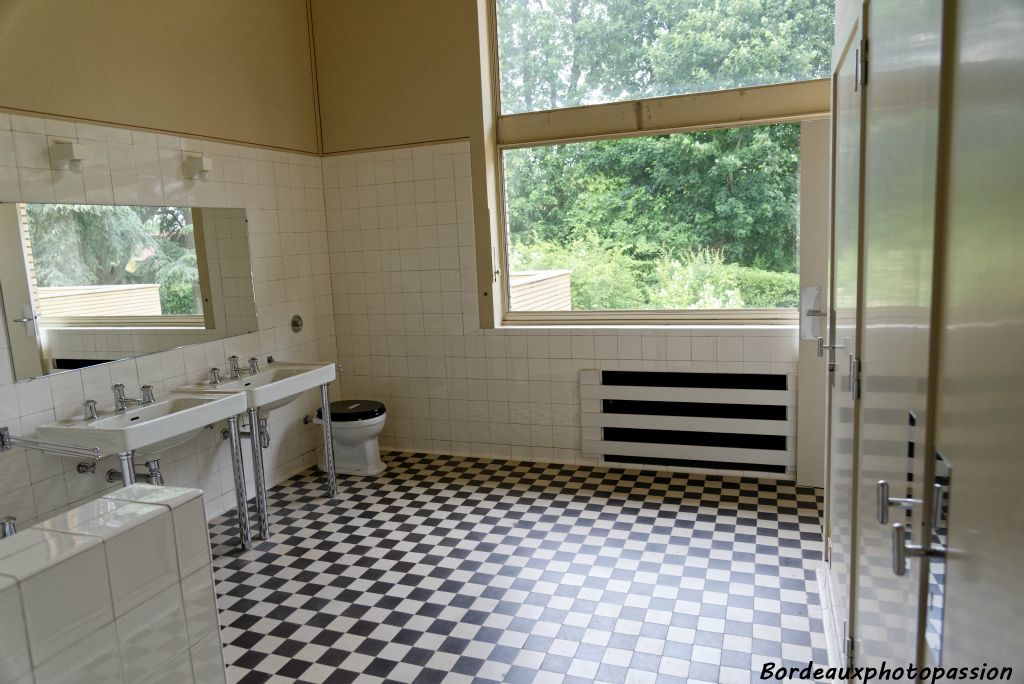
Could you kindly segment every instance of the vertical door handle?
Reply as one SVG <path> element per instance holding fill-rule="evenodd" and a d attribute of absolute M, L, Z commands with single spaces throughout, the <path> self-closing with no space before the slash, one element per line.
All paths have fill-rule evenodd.
<path fill-rule="evenodd" d="M 915 505 L 921 504 L 923 500 L 911 498 L 900 498 L 890 497 L 890 487 L 888 482 L 884 480 L 879 480 L 876 486 L 876 519 L 879 524 L 888 524 L 889 520 L 889 507 L 895 507 L 903 509 L 908 509 Z"/>
<path fill-rule="evenodd" d="M 902 577 L 906 574 L 906 547 L 904 525 L 900 523 L 894 523 L 892 526 L 892 545 L 893 549 L 892 556 L 892 569 L 895 575 Z"/>
<path fill-rule="evenodd" d="M 819 358 L 823 357 L 825 349 L 838 349 L 845 348 L 845 345 L 841 345 L 831 344 L 825 345 L 823 337 L 817 337 L 817 355 Z"/>
<path fill-rule="evenodd" d="M 906 560 L 907 556 L 917 557 L 944 558 L 947 550 L 943 548 L 926 547 L 906 543 L 905 526 L 900 523 L 893 523 L 892 528 L 892 569 L 895 575 L 903 577 L 906 573 Z"/>
<path fill-rule="evenodd" d="M 936 482 L 933 486 L 933 517 L 932 524 L 933 532 L 937 531 L 942 526 L 943 501 L 944 485 Z"/>

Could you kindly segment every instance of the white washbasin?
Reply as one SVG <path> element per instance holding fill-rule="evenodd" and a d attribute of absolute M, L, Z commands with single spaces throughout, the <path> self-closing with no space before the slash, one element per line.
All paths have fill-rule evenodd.
<path fill-rule="evenodd" d="M 133 451 L 152 454 L 174 447 L 191 439 L 207 426 L 243 412 L 246 408 L 245 396 L 237 392 L 179 393 L 174 391 L 151 404 L 136 406 L 122 413 L 103 411 L 97 419 L 86 420 L 81 416 L 41 426 L 36 431 L 37 438 L 43 441 L 86 447 L 98 447 L 106 454 Z"/>
<path fill-rule="evenodd" d="M 228 391 L 245 393 L 248 408 L 258 408 L 265 413 L 288 404 L 303 392 L 334 381 L 336 377 L 336 367 L 334 363 L 312 362 L 275 362 L 258 373 L 250 374 L 243 369 L 240 378 L 234 380 L 226 378 L 220 383 L 215 385 L 208 382 L 198 383 L 181 387 L 175 391 L 193 393 L 220 392 Z"/>

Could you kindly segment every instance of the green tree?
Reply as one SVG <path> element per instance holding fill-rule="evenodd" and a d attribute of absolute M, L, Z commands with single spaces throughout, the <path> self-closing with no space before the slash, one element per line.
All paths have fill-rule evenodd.
<path fill-rule="evenodd" d="M 510 255 L 510 264 L 513 271 L 571 269 L 570 284 L 571 301 L 573 310 L 620 310 L 637 308 L 646 304 L 646 297 L 635 260 L 622 252 L 620 247 L 591 233 L 575 239 L 567 246 L 545 241 L 536 242 L 529 246 L 521 245 L 514 249 Z"/>
<path fill-rule="evenodd" d="M 131 207 L 114 207 L 90 205 L 30 204 L 27 208 L 37 281 L 40 286 L 105 285 L 126 283 L 125 268 L 139 251 L 153 246 L 153 240 L 139 216 Z"/>
<path fill-rule="evenodd" d="M 160 285 L 161 310 L 163 314 L 194 314 L 202 311 L 198 282 L 198 269 L 190 210 L 173 207 L 138 207 L 55 204 L 28 204 L 27 212 L 38 286 L 46 287 L 156 283 Z"/>
<path fill-rule="evenodd" d="M 797 269 L 799 124 L 727 129 L 510 150 L 504 153 L 508 230 L 512 254 L 546 254 L 552 268 L 567 268 L 571 254 L 586 240 L 598 239 L 606 248 L 577 253 L 575 264 L 605 253 L 630 262 L 626 271 L 642 292 L 645 305 L 678 308 L 656 292 L 673 292 L 661 282 L 671 274 L 666 264 L 690 264 L 699 253 L 720 255 L 724 266 L 746 267 L 743 292 L 746 306 L 790 306 L 794 277 L 776 281 L 757 274 L 794 274 Z M 511 113 L 821 77 L 829 73 L 834 8 L 831 0 L 499 0 L 499 40 L 502 111 Z M 693 301 L 724 301 L 718 294 Z M 561 264 L 552 259 L 559 252 L 568 255 Z M 574 293 L 574 305 L 587 299 Z"/>
<path fill-rule="evenodd" d="M 834 0 L 498 0 L 498 23 L 502 112 L 511 113 L 826 77 L 829 73 L 833 38 Z"/>

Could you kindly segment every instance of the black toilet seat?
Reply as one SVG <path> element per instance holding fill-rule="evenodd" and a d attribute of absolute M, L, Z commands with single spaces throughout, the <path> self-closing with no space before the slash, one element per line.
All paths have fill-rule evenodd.
<path fill-rule="evenodd" d="M 386 414 L 386 408 L 383 403 L 371 400 L 353 399 L 330 402 L 330 422 L 348 422 L 366 420 Z M 322 419 L 322 408 L 317 408 L 317 418 Z"/>

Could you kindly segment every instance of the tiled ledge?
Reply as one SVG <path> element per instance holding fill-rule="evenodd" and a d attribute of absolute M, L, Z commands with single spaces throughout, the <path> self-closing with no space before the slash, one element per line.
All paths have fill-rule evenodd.
<path fill-rule="evenodd" d="M 121 489 L 51 518 L 0 542 L 0 680 L 19 684 L 66 681 L 72 671 L 77 682 L 146 682 L 175 673 L 175 681 L 224 682 L 224 670 L 202 491 L 140 484 Z"/>

